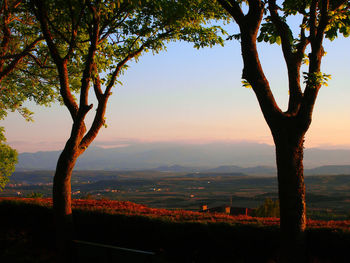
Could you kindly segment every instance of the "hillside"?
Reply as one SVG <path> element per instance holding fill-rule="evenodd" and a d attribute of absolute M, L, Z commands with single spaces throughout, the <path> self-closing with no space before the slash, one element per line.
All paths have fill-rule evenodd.
<path fill-rule="evenodd" d="M 103 200 L 73 200 L 73 214 L 77 239 L 90 242 L 148 251 L 155 253 L 152 262 L 164 263 L 187 262 L 205 263 L 210 262 L 244 262 L 248 263 L 265 262 L 274 262 L 279 253 L 279 243 L 278 218 L 255 218 L 247 216 L 231 216 L 220 214 L 201 213 L 181 210 L 173 211 L 162 209 L 156 209 L 134 203 Z M 54 232 L 51 205 L 51 199 L 36 199 L 0 198 L 0 217 L 6 228 L 0 228 L 0 256 L 3 262 L 54 262 Z M 349 262 L 348 248 L 350 244 L 350 221 L 322 221 L 308 220 L 308 228 L 306 233 L 308 262 L 317 262 L 321 263 L 332 262 Z M 104 250 L 93 247 L 86 249 L 80 248 L 77 262 L 84 262 L 88 259 L 94 258 L 100 262 L 111 262 L 116 261 L 117 257 L 112 257 L 107 245 Z M 125 259 L 121 262 L 144 262 Z"/>
<path fill-rule="evenodd" d="M 172 210 L 152 208 L 144 205 L 126 201 L 116 201 L 103 199 L 98 200 L 72 199 L 72 208 L 86 211 L 90 211 L 113 215 L 138 216 L 142 216 L 174 222 L 181 223 L 188 222 L 207 223 L 226 223 L 234 225 L 244 225 L 269 226 L 279 226 L 279 218 L 272 218 L 270 217 L 262 218 L 240 215 L 236 216 L 228 215 L 221 213 L 210 213 L 196 212 L 184 210 Z M 318 228 L 350 231 L 350 220 L 333 221 L 311 220 L 307 219 L 307 227 L 313 229 Z M 0 202 L 19 202 L 27 204 L 33 204 L 48 207 L 52 207 L 52 198 L 8 198 L 0 197 Z"/>

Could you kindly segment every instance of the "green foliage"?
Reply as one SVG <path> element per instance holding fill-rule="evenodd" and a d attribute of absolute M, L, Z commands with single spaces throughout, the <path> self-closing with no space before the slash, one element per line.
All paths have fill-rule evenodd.
<path fill-rule="evenodd" d="M 2 1 L 0 5 L 1 8 L 0 15 L 1 30 L 0 35 L 0 101 L 0 119 L 6 118 L 8 111 L 17 111 L 27 120 L 32 120 L 32 112 L 22 104 L 28 100 L 33 101 L 40 105 L 48 106 L 57 96 L 57 83 L 56 72 L 48 57 L 46 45 L 44 45 L 38 24 L 34 17 L 29 11 L 29 9 L 25 1 L 20 1 L 16 5 L 14 1 Z"/>
<path fill-rule="evenodd" d="M 267 43 L 273 44 L 275 43 L 279 45 L 281 44 L 281 38 L 277 33 L 277 31 L 274 25 L 271 21 L 270 17 L 268 17 L 264 19 L 266 22 L 262 24 L 260 30 L 260 34 L 257 39 L 260 42 L 264 41 L 265 42 L 269 42 Z M 293 42 L 293 38 L 292 33 L 293 32 L 289 31 L 289 38 L 290 42 Z"/>
<path fill-rule="evenodd" d="M 295 15 L 299 12 L 305 9 L 310 7 L 311 1 L 309 0 L 285 0 L 282 5 L 283 7 L 282 9 L 286 16 L 293 15 Z"/>
<path fill-rule="evenodd" d="M 338 37 L 338 34 L 342 34 L 344 37 L 348 37 L 350 34 L 350 14 L 349 3 L 344 3 L 340 8 L 335 11 L 331 11 L 328 13 L 329 19 L 329 23 L 326 29 L 325 36 L 331 41 Z"/>
<path fill-rule="evenodd" d="M 211 0 L 200 0 L 190 1 L 186 0 L 134 1 L 126 1 L 106 0 L 102 1 L 30 0 L 30 9 L 40 24 L 51 59 L 49 60 L 57 67 L 56 77 L 44 80 L 59 79 L 60 99 L 69 110 L 77 130 L 71 132 L 71 138 L 77 144 L 80 151 L 84 151 L 96 137 L 102 126 L 107 127 L 104 119 L 105 111 L 111 90 L 117 84 L 121 84 L 119 78 L 128 67 L 128 63 L 133 60 L 137 62 L 144 53 L 151 52 L 155 54 L 166 49 L 166 44 L 172 41 L 184 41 L 192 43 L 195 48 L 208 47 L 218 44 L 224 45 L 223 35 L 227 33 L 218 25 L 212 25 L 215 21 L 224 19 L 228 21 L 227 14 L 221 7 Z M 84 123 L 87 112 L 92 109 L 93 105 L 89 103 L 89 90 L 92 86 L 98 105 L 90 128 Z M 79 137 L 78 133 L 84 136 Z"/>
<path fill-rule="evenodd" d="M 244 79 L 241 81 L 243 87 L 248 88 L 252 88 L 252 87 L 248 81 Z"/>
<path fill-rule="evenodd" d="M 113 72 L 118 63 L 144 46 L 143 52 L 151 52 L 155 54 L 165 49 L 168 42 L 180 40 L 193 43 L 195 48 L 210 47 L 216 44 L 223 45 L 224 41 L 222 37 L 226 32 L 220 27 L 209 23 L 221 19 L 228 21 L 227 15 L 219 6 L 211 1 L 200 0 L 192 1 L 183 0 L 177 1 L 164 0 L 156 1 L 114 1 L 110 0 L 92 4 L 101 15 L 101 21 L 99 21 L 101 32 L 95 60 L 97 67 L 95 74 L 104 73 L 101 82 L 106 85 L 112 80 Z M 72 22 L 80 23 L 73 53 L 70 58 L 69 65 L 70 86 L 72 90 L 79 91 L 81 82 L 77 81 L 82 77 L 83 71 L 90 45 L 89 38 L 93 16 L 83 1 L 67 1 L 58 0 L 54 1 L 46 1 L 46 9 L 49 10 L 50 22 L 55 43 L 59 47 L 60 57 L 66 56 L 69 48 L 72 31 L 70 30 L 73 26 Z M 136 61 L 143 54 L 135 56 Z M 124 65 L 121 74 L 128 66 Z"/>
<path fill-rule="evenodd" d="M 330 1 L 330 10 L 333 10 L 328 12 L 328 17 L 329 21 L 325 31 L 325 37 L 332 41 L 340 34 L 347 38 L 350 34 L 350 12 L 349 5 L 347 2 L 335 10 L 332 7 L 337 4 L 337 1 Z M 288 17 L 298 15 L 306 19 L 300 24 L 300 28 L 303 28 L 310 31 L 309 18 L 310 20 L 310 15 L 308 12 L 311 2 L 310 0 L 305 1 L 299 0 L 284 0 L 280 9 L 280 18 L 285 24 Z M 271 16 L 267 16 L 264 18 L 265 22 L 261 24 L 260 33 L 258 39 L 259 42 L 268 42 L 271 44 L 276 43 L 279 45 L 281 44 L 281 40 L 277 30 L 274 24 L 271 19 Z M 300 35 L 294 37 L 292 32 L 288 26 L 288 37 L 293 49 L 296 50 L 296 46 L 300 41 Z"/>
<path fill-rule="evenodd" d="M 321 72 L 317 72 L 311 73 L 303 72 L 304 76 L 304 83 L 305 83 L 311 87 L 315 87 L 319 85 L 321 85 L 328 86 L 327 82 L 330 78 L 331 80 L 331 75 L 325 74 Z"/>
<path fill-rule="evenodd" d="M 252 216 L 259 217 L 279 217 L 280 215 L 279 202 L 278 200 L 274 201 L 272 199 L 268 198 L 266 198 L 264 203 L 255 210 L 252 214 Z"/>
<path fill-rule="evenodd" d="M 287 20 L 288 16 L 298 16 L 303 17 L 303 20 L 299 27 L 305 31 L 310 31 L 309 41 L 312 34 L 317 32 L 310 32 L 311 14 L 310 8 L 311 2 L 310 0 L 305 1 L 299 0 L 285 0 L 279 8 L 278 16 L 279 16 L 281 26 L 287 31 L 287 36 L 292 52 L 297 52 L 297 48 L 302 40 L 302 34 L 300 33 L 294 36 L 292 31 L 288 25 Z M 335 8 L 339 1 L 330 1 L 330 5 L 328 13 L 328 20 L 324 35 L 328 39 L 332 41 L 340 34 L 347 38 L 350 34 L 350 7 L 347 2 L 339 7 Z M 259 35 L 257 39 L 260 42 L 264 41 L 272 44 L 277 43 L 279 46 L 281 43 L 281 37 L 276 27 L 276 23 L 272 21 L 272 16 L 266 16 L 261 26 Z M 319 85 L 323 85 L 327 86 L 327 80 L 330 79 L 330 75 L 324 74 L 320 72 L 308 73 L 304 72 L 304 82 L 312 87 Z M 304 51 L 304 57 L 303 62 L 308 65 L 308 57 Z M 320 23 L 319 19 L 319 15 L 316 15 L 316 25 Z M 265 11 L 266 14 L 267 9 Z"/>
<path fill-rule="evenodd" d="M 17 151 L 13 149 L 5 143 L 6 139 L 4 135 L 4 128 L 0 126 L 0 191 L 3 189 L 8 182 L 9 181 L 8 177 L 13 173 L 15 169 L 15 165 L 17 162 Z"/>
<path fill-rule="evenodd" d="M 44 194 L 43 196 L 43 193 L 37 192 L 33 192 L 29 194 L 25 197 L 30 198 L 43 198 Z"/>

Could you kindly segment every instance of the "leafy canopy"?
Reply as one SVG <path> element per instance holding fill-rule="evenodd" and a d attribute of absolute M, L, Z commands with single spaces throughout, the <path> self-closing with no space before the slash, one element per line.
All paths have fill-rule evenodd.
<path fill-rule="evenodd" d="M 333 40 L 339 36 L 339 34 L 347 38 L 350 34 L 350 7 L 346 0 L 338 9 L 331 10 L 341 1 L 335 0 L 329 2 L 331 11 L 328 12 L 329 21 L 325 33 L 325 37 L 330 40 Z M 310 12 L 311 0 L 286 0 L 278 7 L 280 16 L 283 22 L 287 22 L 288 17 L 298 15 L 303 19 L 299 26 L 300 27 L 310 31 Z M 271 15 L 269 15 L 264 18 L 264 23 L 262 23 L 258 40 L 259 42 L 263 41 L 265 42 L 281 44 L 281 38 L 275 25 L 272 21 Z M 294 36 L 292 31 L 289 28 L 289 32 L 288 36 L 290 44 L 294 46 L 293 50 L 296 50 L 296 46 L 300 41 L 300 35 Z"/>
<path fill-rule="evenodd" d="M 34 16 L 30 13 L 26 1 L 19 1 L 4 0 L 0 2 L 0 120 L 3 120 L 7 115 L 9 111 L 17 111 L 28 121 L 32 120 L 32 112 L 22 104 L 28 100 L 34 101 L 38 104 L 47 106 L 54 101 L 58 94 L 56 89 L 57 83 L 55 76 L 55 68 L 50 63 L 46 47 L 40 34 L 38 24 Z M 8 178 L 14 171 L 17 160 L 17 152 L 5 143 L 4 128 L 0 126 L 0 191 L 8 181 Z"/>
<path fill-rule="evenodd" d="M 15 169 L 15 165 L 17 162 L 17 151 L 13 149 L 6 144 L 6 139 L 4 135 L 4 131 L 3 127 L 0 127 L 0 192 L 4 187 L 7 183 L 8 183 L 9 179 L 8 177 L 13 173 Z"/>
<path fill-rule="evenodd" d="M 281 6 L 278 6 L 278 13 L 282 26 L 287 32 L 287 38 L 293 54 L 298 52 L 298 46 L 303 40 L 303 35 L 301 34 L 295 35 L 287 24 L 287 19 L 291 16 L 299 16 L 302 21 L 299 26 L 302 29 L 309 32 L 308 42 L 311 42 L 313 37 L 316 37 L 317 33 L 315 29 L 321 22 L 319 17 L 312 18 L 311 10 L 312 0 L 302 1 L 304 0 L 284 0 Z M 324 36 L 331 41 L 335 40 L 340 35 L 347 38 L 350 34 L 350 6 L 348 1 L 330 0 L 327 15 L 327 25 L 324 32 Z M 275 22 L 273 22 L 273 18 L 270 14 L 265 17 L 260 29 L 260 33 L 257 39 L 260 42 L 264 41 L 273 44 L 275 43 L 281 46 L 281 36 Z M 304 76 L 304 83 L 309 84 L 312 86 L 321 85 L 327 85 L 327 80 L 330 79 L 330 75 L 321 73 L 313 73 L 303 72 Z M 308 64 L 309 58 L 307 54 L 304 54 L 303 62 Z M 322 9 L 322 1 L 317 8 Z M 315 21 L 313 26 L 313 19 L 315 20 Z"/>
<path fill-rule="evenodd" d="M 40 105 L 48 106 L 50 102 L 54 101 L 57 95 L 55 76 L 55 70 L 49 62 L 47 51 L 43 42 L 43 38 L 40 34 L 38 24 L 34 17 L 29 11 L 27 4 L 23 1 L 14 1 L 2 0 L 0 6 L 0 105 L 0 120 L 6 117 L 8 111 L 17 111 L 27 120 L 32 120 L 32 112 L 22 104 L 27 100 L 33 101 Z"/>
<path fill-rule="evenodd" d="M 228 21 L 226 14 L 219 6 L 209 1 L 198 0 L 192 1 L 183 0 L 135 1 L 116 1 L 110 0 L 108 1 L 92 1 L 91 5 L 100 15 L 99 25 L 100 29 L 100 35 L 98 40 L 96 58 L 95 62 L 98 73 L 107 73 L 107 76 L 101 79 L 103 85 L 111 79 L 111 75 L 117 64 L 131 54 L 133 54 L 142 47 L 143 51 L 137 55 L 136 60 L 144 52 L 151 52 L 155 54 L 165 49 L 168 42 L 180 40 L 193 43 L 196 48 L 211 46 L 218 44 L 223 45 L 224 41 L 222 36 L 226 32 L 218 26 L 210 25 L 211 21 L 223 19 Z M 92 31 L 93 15 L 88 8 L 88 1 L 46 1 L 46 7 L 50 12 L 50 24 L 53 30 L 55 44 L 59 47 L 59 53 L 62 58 L 68 55 L 70 59 L 69 73 L 71 89 L 76 91 L 80 90 L 80 83 L 90 46 L 89 40 Z M 72 36 L 74 27 L 77 32 L 74 41 L 74 47 L 72 47 Z M 123 70 L 127 68 L 124 64 Z"/>
<path fill-rule="evenodd" d="M 258 207 L 252 212 L 252 216 L 257 217 L 280 217 L 279 201 L 277 200 L 273 200 L 269 198 L 266 198 L 263 204 Z"/>
<path fill-rule="evenodd" d="M 229 20 L 226 13 L 215 2 L 208 0 L 199 0 L 189 1 L 185 0 L 133 1 L 118 1 L 114 0 L 96 1 L 57 0 L 53 1 L 31 0 L 31 8 L 40 23 L 42 31 L 53 62 L 56 66 L 60 85 L 61 101 L 67 106 L 74 121 L 84 120 L 86 114 L 93 106 L 88 104 L 89 87 L 93 86 L 98 103 L 95 119 L 86 139 L 80 148 L 85 149 L 96 135 L 104 120 L 104 112 L 108 98 L 114 85 L 120 83 L 118 77 L 128 68 L 127 63 L 133 59 L 138 60 L 143 53 L 150 52 L 154 54 L 166 49 L 166 44 L 171 41 L 184 41 L 193 43 L 195 48 L 199 48 L 219 44 L 223 45 L 223 35 L 227 33 L 219 26 L 210 24 L 217 20 Z M 79 94 L 79 101 L 73 96 Z"/>

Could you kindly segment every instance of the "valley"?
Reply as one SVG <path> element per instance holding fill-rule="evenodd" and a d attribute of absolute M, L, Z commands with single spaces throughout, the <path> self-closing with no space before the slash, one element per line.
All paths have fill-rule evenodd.
<path fill-rule="evenodd" d="M 198 211 L 203 204 L 212 207 L 228 205 L 238 207 L 255 208 L 262 204 L 266 198 L 277 199 L 277 178 L 270 176 L 254 176 L 241 173 L 219 173 L 213 172 L 197 173 L 153 171 L 75 171 L 72 178 L 72 199 L 105 199 L 134 202 L 156 208 L 179 209 Z M 306 197 L 308 216 L 314 219 L 348 219 L 350 209 L 350 175 L 314 175 L 305 177 L 306 187 Z M 5 196 L 27 197 L 34 193 L 38 194 L 43 197 L 51 197 L 53 171 L 25 171 L 14 173 L 9 184 L 0 195 Z"/>

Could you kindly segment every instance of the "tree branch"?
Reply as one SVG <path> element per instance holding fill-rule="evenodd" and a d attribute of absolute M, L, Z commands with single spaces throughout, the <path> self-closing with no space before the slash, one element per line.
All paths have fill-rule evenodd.
<path fill-rule="evenodd" d="M 0 56 L 4 56 L 8 48 L 11 36 L 11 31 L 9 28 L 9 22 L 10 16 L 8 8 L 7 0 L 4 0 L 4 1 L 1 7 L 1 13 L 3 13 L 3 20 L 2 31 L 3 35 L 2 40 L 0 44 Z M 0 71 L 2 71 L 4 66 L 5 62 L 2 58 L 0 61 Z"/>
<path fill-rule="evenodd" d="M 82 17 L 85 4 L 84 2 L 83 6 L 80 11 L 77 21 L 75 23 L 74 16 L 74 12 L 72 8 L 72 4 L 70 0 L 69 2 L 69 7 L 71 15 L 71 38 L 69 42 L 69 48 L 67 54 L 66 53 L 65 59 L 67 59 L 71 56 L 76 45 L 76 39 L 78 30 Z"/>
<path fill-rule="evenodd" d="M 101 83 L 99 75 L 96 64 L 94 62 L 93 67 L 93 73 L 94 71 L 93 80 L 93 84 L 95 95 L 98 101 L 100 101 L 103 97 L 103 93 L 101 87 Z"/>
<path fill-rule="evenodd" d="M 74 98 L 71 93 L 69 83 L 68 71 L 67 66 L 67 59 L 62 59 L 58 51 L 58 49 L 53 40 L 53 37 L 48 24 L 48 16 L 44 4 L 42 0 L 31 0 L 31 4 L 35 15 L 40 23 L 42 31 L 50 52 L 50 54 L 54 61 L 56 65 L 58 72 L 60 83 L 60 93 L 63 99 L 64 104 L 65 104 L 69 111 L 73 120 L 75 120 L 77 116 L 78 112 L 78 106 Z"/>
<path fill-rule="evenodd" d="M 335 10 L 336 10 L 346 3 L 347 2 L 349 1 L 347 0 L 340 0 L 336 1 L 332 1 L 328 4 L 330 4 L 330 10 L 334 11 Z"/>
<path fill-rule="evenodd" d="M 249 18 L 247 14 L 245 23 L 240 25 L 241 35 L 241 47 L 244 66 L 243 71 L 242 78 L 247 80 L 252 87 L 257 97 L 260 107 L 267 122 L 270 126 L 275 124 L 276 118 L 282 117 L 282 113 L 277 104 L 272 93 L 268 82 L 262 69 L 256 45 L 257 35 L 263 16 L 264 8 L 260 1 L 255 1 L 249 6 L 253 8 L 248 10 Z"/>
<path fill-rule="evenodd" d="M 304 53 L 307 43 L 304 32 L 304 28 L 301 28 L 301 34 L 299 43 L 296 47 L 296 51 L 293 52 L 292 33 L 290 28 L 287 23 L 282 20 L 278 13 L 278 8 L 276 4 L 276 0 L 268 0 L 268 6 L 270 13 L 272 22 L 276 28 L 279 35 L 281 37 L 282 49 L 284 57 L 287 67 L 288 71 L 289 93 L 289 100 L 287 113 L 291 114 L 295 114 L 299 110 L 300 104 L 302 97 L 302 93 L 300 81 L 300 70 Z"/>
<path fill-rule="evenodd" d="M 86 149 L 96 137 L 100 129 L 105 123 L 104 117 L 107 103 L 108 99 L 111 94 L 111 90 L 115 83 L 117 76 L 119 75 L 122 68 L 129 60 L 139 55 L 144 49 L 146 45 L 142 45 L 139 49 L 131 53 L 118 63 L 114 71 L 102 97 L 98 101 L 98 105 L 95 117 L 93 122 L 89 130 L 82 140 L 80 146 L 80 148 Z M 95 92 L 99 93 L 100 91 L 98 88 Z"/>
<path fill-rule="evenodd" d="M 311 77 L 316 75 L 314 74 L 320 74 L 321 61 L 324 54 L 322 43 L 324 38 L 324 33 L 329 21 L 328 13 L 329 5 L 329 0 L 322 0 L 321 7 L 319 14 L 319 22 L 317 27 L 315 27 L 316 32 L 311 40 L 311 52 L 309 56 L 310 63 L 309 65 L 308 76 Z M 313 108 L 317 97 L 318 92 L 322 84 L 316 82 L 316 83 L 309 81 L 306 86 L 302 103 L 300 111 L 300 116 L 302 116 L 306 121 L 305 125 L 310 125 L 312 117 Z M 313 10 L 316 17 L 317 12 L 317 9 Z"/>
<path fill-rule="evenodd" d="M 32 0 L 31 2 L 35 15 L 39 21 L 42 29 L 43 34 L 48 45 L 49 50 L 52 57 L 56 63 L 62 63 L 62 59 L 54 42 L 52 34 L 49 28 L 48 16 L 46 12 L 46 9 L 42 0 Z"/>
<path fill-rule="evenodd" d="M 300 30 L 300 41 L 296 46 L 296 48 L 295 57 L 297 61 L 298 59 L 301 64 L 302 60 L 304 57 L 306 46 L 310 43 L 308 38 L 306 37 L 305 32 L 305 28 L 306 27 L 302 26 Z M 302 25 L 305 25 L 306 25 L 307 21 L 307 17 L 305 16 L 304 15 Z"/>
<path fill-rule="evenodd" d="M 289 94 L 290 94 L 287 113 L 294 115 L 297 114 L 300 108 L 301 102 L 303 97 L 303 93 L 301 87 L 300 78 L 301 78 L 300 74 L 300 70 L 304 56 L 306 47 L 309 42 L 305 35 L 305 30 L 302 26 L 300 34 L 300 42 L 296 45 L 296 49 L 292 56 L 292 61 L 294 61 L 295 67 L 288 69 L 289 85 Z M 306 19 L 305 15 L 303 19 L 303 24 L 306 23 Z"/>
<path fill-rule="evenodd" d="M 256 15 L 263 11 L 264 7 L 264 3 L 260 0 L 248 0 L 249 8 L 249 10 L 246 16 L 247 17 L 249 17 L 249 20 L 254 20 L 254 18 L 257 18 Z M 259 24 L 258 19 L 255 19 Z"/>
<path fill-rule="evenodd" d="M 238 25 L 242 24 L 244 21 L 244 17 L 245 17 L 237 1 L 233 0 L 218 0 L 218 1 L 221 5 L 235 20 Z"/>
<path fill-rule="evenodd" d="M 47 66 L 45 65 L 46 63 L 46 58 L 44 62 L 40 61 L 37 57 L 32 54 L 27 55 L 32 58 L 32 59 L 39 67 L 45 69 L 43 68 L 48 69 L 54 69 L 54 67 Z"/>
<path fill-rule="evenodd" d="M 14 54 L 14 59 L 10 62 L 6 68 L 0 71 L 0 81 L 1 83 L 2 79 L 12 72 L 21 61 L 24 57 L 29 55 L 31 50 L 41 41 L 44 39 L 41 37 L 35 40 L 20 53 L 15 55 Z"/>
<path fill-rule="evenodd" d="M 89 4 L 89 8 L 92 13 L 93 17 L 92 26 L 93 31 L 91 35 L 90 44 L 87 57 L 86 60 L 82 78 L 81 82 L 80 97 L 80 107 L 84 107 L 88 105 L 88 93 L 90 82 L 91 76 L 93 69 L 94 61 L 94 57 L 96 52 L 99 39 L 99 23 L 100 19 L 99 14 L 96 10 L 96 8 Z"/>
<path fill-rule="evenodd" d="M 137 56 L 143 51 L 146 46 L 144 43 L 139 49 L 134 52 L 131 53 L 127 56 L 121 61 L 117 64 L 116 68 L 112 74 L 111 79 L 108 84 L 104 93 L 104 96 L 109 96 L 111 90 L 115 82 L 117 77 L 120 73 L 121 70 L 126 63 L 131 59 Z"/>
<path fill-rule="evenodd" d="M 129 17 L 130 13 L 130 11 L 127 11 L 128 3 L 125 3 L 123 2 L 120 7 L 116 15 L 112 17 L 106 21 L 105 25 L 101 26 L 101 30 L 99 31 L 104 32 L 108 26 L 110 28 L 102 35 L 101 40 L 103 40 L 107 37 L 109 36 L 113 29 L 117 28 L 118 27 Z M 126 12 L 126 13 L 122 19 L 118 19 L 120 20 L 119 22 L 117 18 L 124 12 Z M 113 21 L 118 21 L 118 23 L 112 26 L 111 23 L 115 22 Z"/>
<path fill-rule="evenodd" d="M 268 0 L 268 7 L 270 12 L 271 18 L 272 21 L 277 30 L 279 36 L 281 37 L 282 49 L 284 56 L 285 60 L 288 64 L 292 55 L 292 45 L 290 40 L 290 36 L 291 32 L 289 27 L 281 18 L 278 14 L 276 2 L 276 0 Z"/>
<path fill-rule="evenodd" d="M 322 5 L 321 6 L 320 15 L 319 24 L 317 28 L 316 39 L 317 43 L 323 44 L 322 43 L 324 36 L 325 30 L 328 24 L 329 20 L 328 12 L 329 8 L 329 0 L 321 0 Z"/>
<path fill-rule="evenodd" d="M 315 39 L 317 31 L 317 17 L 316 19 L 317 9 L 318 2 L 317 0 L 313 0 L 311 1 L 310 10 L 310 17 L 309 21 L 310 29 L 310 42 L 311 42 Z"/>

